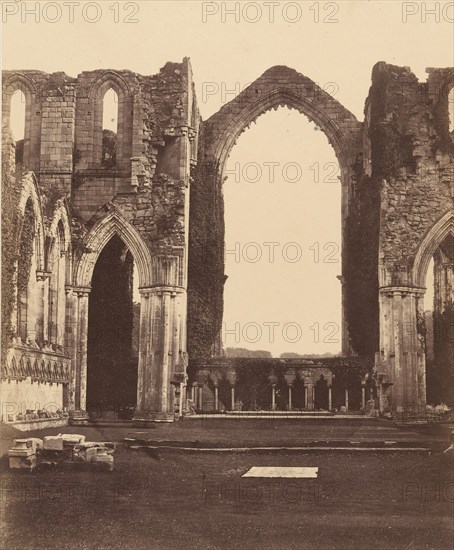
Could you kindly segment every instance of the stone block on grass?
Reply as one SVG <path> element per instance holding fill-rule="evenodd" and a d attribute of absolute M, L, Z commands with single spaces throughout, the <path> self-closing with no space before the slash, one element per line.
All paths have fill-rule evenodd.
<path fill-rule="evenodd" d="M 66 446 L 73 446 L 83 444 L 85 441 L 85 437 L 84 435 L 76 434 L 61 434 L 57 435 L 63 439 L 63 445 Z"/>
<path fill-rule="evenodd" d="M 63 451 L 63 439 L 60 434 L 56 436 L 45 436 L 44 439 L 44 450 L 61 451 Z"/>

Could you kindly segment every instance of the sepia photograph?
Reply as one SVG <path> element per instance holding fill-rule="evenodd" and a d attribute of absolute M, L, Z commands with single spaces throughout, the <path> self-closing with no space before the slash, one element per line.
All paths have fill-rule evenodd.
<path fill-rule="evenodd" d="M 454 1 L 352 0 L 134 0 L 1 0 L 1 160 L 0 550 L 454 550 Z"/>

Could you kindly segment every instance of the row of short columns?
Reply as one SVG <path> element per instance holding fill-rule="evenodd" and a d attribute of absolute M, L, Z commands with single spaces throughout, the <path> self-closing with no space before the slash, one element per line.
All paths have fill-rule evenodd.
<path fill-rule="evenodd" d="M 191 399 L 195 404 L 197 409 L 203 410 L 203 389 L 206 383 L 203 381 L 193 383 L 191 390 Z M 314 410 L 315 394 L 315 383 L 309 382 L 304 385 L 304 401 L 306 410 Z M 271 410 L 276 410 L 276 384 L 271 384 Z M 214 410 L 219 411 L 219 386 L 217 383 L 214 387 Z M 230 410 L 235 410 L 235 385 L 230 385 Z M 293 385 L 288 385 L 288 409 L 293 410 L 292 398 L 293 396 Z M 363 409 L 366 405 L 366 387 L 363 383 L 361 390 L 361 403 Z M 328 385 L 328 410 L 332 410 L 332 385 Z M 349 410 L 349 391 L 346 387 L 344 396 L 345 402 L 345 408 Z"/>
<path fill-rule="evenodd" d="M 203 410 L 203 390 L 204 384 L 193 384 L 191 391 L 192 391 L 191 398 L 194 403 L 199 410 Z M 214 388 L 214 410 L 217 411 L 219 410 L 219 387 L 217 384 Z M 234 411 L 235 405 L 235 386 L 230 386 L 230 409 Z"/>

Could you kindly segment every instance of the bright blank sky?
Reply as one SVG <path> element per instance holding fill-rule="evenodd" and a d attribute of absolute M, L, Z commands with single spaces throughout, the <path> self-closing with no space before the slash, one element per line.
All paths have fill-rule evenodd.
<path fill-rule="evenodd" d="M 403 3 L 396 1 L 348 2 L 299 2 L 301 19 L 293 24 L 285 20 L 295 19 L 295 11 L 283 12 L 284 1 L 275 8 L 274 22 L 269 22 L 268 8 L 262 7 L 262 17 L 255 23 L 250 23 L 257 12 L 250 11 L 236 23 L 233 15 L 221 20 L 221 7 L 233 8 L 234 2 L 210 3 L 219 12 L 202 20 L 203 3 L 190 1 L 138 2 L 137 14 L 120 2 L 98 2 L 102 11 L 97 23 L 84 22 L 81 11 L 85 1 L 74 8 L 74 23 L 68 23 L 68 14 L 63 10 L 61 20 L 54 23 L 35 22 L 31 15 L 22 23 L 20 10 L 34 6 L 35 2 L 13 3 L 19 11 L 9 17 L 3 27 L 3 69 L 36 69 L 48 72 L 63 71 L 72 77 L 83 71 L 102 68 L 127 69 L 144 74 L 155 74 L 168 61 L 180 62 L 186 55 L 191 59 L 201 115 L 205 120 L 272 65 L 287 65 L 334 92 L 334 97 L 361 120 L 373 65 L 379 61 L 410 67 L 422 82 L 426 79 L 425 67 L 452 67 L 452 9 L 443 11 L 446 2 L 438 2 L 440 11 L 439 23 L 429 13 L 424 23 L 419 3 L 409 3 L 417 12 L 402 23 Z M 340 244 L 340 184 L 330 180 L 331 164 L 337 161 L 326 137 L 297 112 L 281 109 L 260 117 L 255 125 L 241 136 L 233 149 L 227 168 L 232 172 L 224 187 L 226 206 L 226 249 L 248 253 L 253 259 L 254 242 L 261 246 L 262 258 L 255 263 L 228 253 L 226 260 L 227 281 L 226 286 L 225 321 L 228 331 L 240 322 L 240 332 L 246 327 L 247 340 L 256 340 L 255 322 L 261 327 L 262 337 L 256 342 L 226 340 L 226 345 L 266 349 L 277 355 L 285 351 L 312 353 L 337 352 L 340 344 L 323 340 L 336 340 L 332 325 L 324 332 L 326 323 L 340 324 L 340 263 L 324 263 L 323 258 L 340 259 L 326 243 Z M 296 329 L 283 331 L 284 323 L 298 323 L 302 335 L 294 345 L 288 342 L 297 337 Z M 302 177 L 291 183 L 298 175 L 289 164 L 287 172 L 283 172 L 285 163 L 298 163 Z M 262 169 L 262 178 L 253 184 L 254 166 L 256 162 Z M 301 260 L 291 263 L 299 248 L 284 245 L 292 242 L 300 246 Z M 277 162 L 272 183 L 266 163 Z M 315 323 L 319 323 L 319 343 L 314 342 Z M 237 180 L 235 170 L 238 165 L 245 176 Z M 315 19 L 314 3 L 319 9 L 319 23 Z M 138 23 L 122 23 L 128 15 Z M 320 182 L 313 181 L 318 164 Z M 317 246 L 319 242 L 319 262 L 314 262 Z M 274 323 L 274 343 L 268 340 Z M 274 263 L 267 261 L 272 250 L 275 255 Z M 337 19 L 338 23 L 324 23 L 323 19 Z M 339 7 L 333 16 L 332 5 Z M 265 241 L 279 244 L 265 246 Z M 55 17 L 49 10 L 47 18 Z M 120 23 L 113 22 L 118 14 Z"/>

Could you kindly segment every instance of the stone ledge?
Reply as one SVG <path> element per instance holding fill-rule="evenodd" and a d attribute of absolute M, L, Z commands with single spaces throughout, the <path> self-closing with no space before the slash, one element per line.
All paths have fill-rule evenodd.
<path fill-rule="evenodd" d="M 145 412 L 141 413 L 136 413 L 132 420 L 134 425 L 138 425 L 144 427 L 147 423 L 162 422 L 170 423 L 176 421 L 174 413 L 152 412 Z"/>
<path fill-rule="evenodd" d="M 9 422 L 4 424 L 14 428 L 20 431 L 26 432 L 36 430 L 59 427 L 66 426 L 68 425 L 68 416 L 63 418 L 49 418 L 29 420 L 23 421 Z"/>

